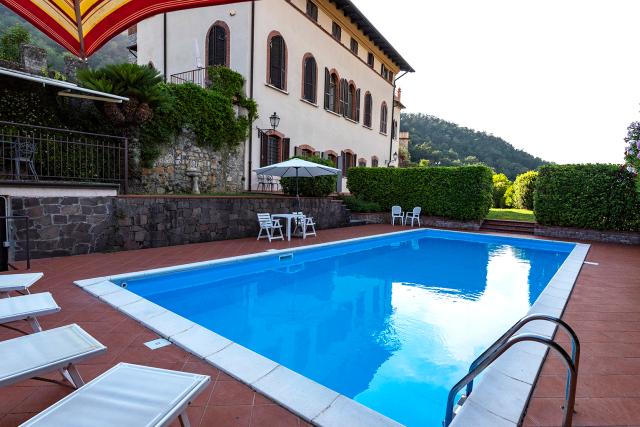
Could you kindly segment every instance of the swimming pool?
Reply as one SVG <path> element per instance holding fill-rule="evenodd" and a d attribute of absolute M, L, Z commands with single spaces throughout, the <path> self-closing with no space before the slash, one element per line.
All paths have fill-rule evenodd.
<path fill-rule="evenodd" d="M 574 244 L 431 230 L 423 230 L 287 252 L 172 271 L 112 278 L 116 285 L 126 284 L 127 290 L 186 318 L 405 425 L 441 425 L 448 389 L 465 374 L 470 362 L 514 322 L 525 314 L 574 248 Z"/>

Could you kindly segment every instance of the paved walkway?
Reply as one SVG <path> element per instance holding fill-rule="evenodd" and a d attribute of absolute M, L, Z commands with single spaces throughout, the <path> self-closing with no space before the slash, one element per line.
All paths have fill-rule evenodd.
<path fill-rule="evenodd" d="M 108 352 L 78 367 L 85 380 L 92 379 L 118 362 L 128 362 L 211 375 L 213 382 L 188 410 L 193 426 L 300 426 L 308 424 L 278 405 L 199 359 L 172 345 L 152 352 L 142 343 L 155 339 L 157 335 L 73 285 L 73 280 L 258 252 L 273 248 L 285 248 L 400 230 L 387 225 L 370 226 L 321 231 L 317 239 L 268 243 L 247 239 L 107 254 L 96 254 L 33 261 L 32 270 L 45 272 L 45 277 L 35 287 L 35 291 L 50 291 L 63 310 L 59 314 L 42 318 L 43 328 L 50 328 L 76 322 L 109 348 Z M 640 425 L 640 319 L 640 247 L 594 244 L 588 257 L 588 261 L 599 262 L 598 266 L 584 265 L 565 317 L 576 329 L 583 343 L 583 354 L 578 389 L 577 411 L 574 426 L 599 426 Z M 70 389 L 52 384 L 29 380 L 0 390 L 0 427 L 16 426 L 69 393 Z M 525 421 L 526 426 L 555 426 L 560 424 L 564 374 L 560 361 L 553 357 L 545 364 Z M 0 328 L 0 340 L 16 337 L 16 333 Z"/>

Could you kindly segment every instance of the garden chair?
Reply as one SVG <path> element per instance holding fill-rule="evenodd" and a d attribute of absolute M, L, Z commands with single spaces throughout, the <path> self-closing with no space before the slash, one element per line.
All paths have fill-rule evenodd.
<path fill-rule="evenodd" d="M 21 178 L 21 165 L 23 162 L 26 166 L 26 171 L 27 177 L 30 173 L 37 182 L 38 176 L 34 165 L 36 149 L 36 144 L 31 138 L 25 137 L 18 137 L 16 141 L 13 144 L 13 148 L 12 159 L 15 164 L 15 172 L 14 170 L 15 179 L 20 180 Z"/>
<path fill-rule="evenodd" d="M 392 221 L 392 225 L 395 226 L 395 220 L 399 218 L 401 225 L 404 225 L 404 221 L 405 217 L 403 212 L 401 206 L 395 205 L 396 206 L 392 206 L 391 211 Z"/>
<path fill-rule="evenodd" d="M 209 376 L 123 363 L 120 363 L 21 425 L 23 426 L 109 427 L 114 426 L 169 426 L 177 417 L 181 426 L 190 426 L 187 414 L 188 406 L 207 386 L 210 381 Z"/>
<path fill-rule="evenodd" d="M 301 219 L 302 225 L 302 235 L 303 239 L 306 239 L 308 235 L 309 236 L 315 236 L 317 237 L 315 226 L 316 225 L 312 217 L 307 217 L 303 216 Z"/>
<path fill-rule="evenodd" d="M 268 238 L 269 242 L 273 240 L 284 240 L 284 234 L 283 236 L 282 226 L 278 220 L 273 220 L 270 214 L 266 213 L 258 213 L 257 215 L 260 228 L 259 234 L 257 240 L 259 240 L 264 237 Z M 261 236 L 264 231 L 267 236 Z M 278 230 L 279 235 L 274 234 Z"/>
<path fill-rule="evenodd" d="M 274 181 L 272 176 L 266 176 L 266 183 L 269 189 L 268 191 L 271 192 L 273 192 L 274 185 Z"/>
<path fill-rule="evenodd" d="M 416 219 L 418 223 L 419 228 L 421 225 L 420 221 L 421 207 L 414 207 L 412 211 L 406 213 L 406 216 L 404 220 L 404 225 L 408 224 L 409 220 L 411 220 L 411 226 L 412 228 Z"/>
<path fill-rule="evenodd" d="M 0 302 L 0 325 L 4 325 L 7 323 L 24 320 L 29 322 L 34 332 L 41 332 L 42 330 L 37 318 L 43 316 L 60 312 L 60 308 L 52 297 L 51 293 L 47 292 L 45 293 L 33 294 L 1 299 Z"/>
<path fill-rule="evenodd" d="M 263 191 L 266 191 L 266 180 L 264 175 L 259 174 L 257 177 L 258 178 L 258 182 L 257 191 L 260 191 L 261 187 Z"/>

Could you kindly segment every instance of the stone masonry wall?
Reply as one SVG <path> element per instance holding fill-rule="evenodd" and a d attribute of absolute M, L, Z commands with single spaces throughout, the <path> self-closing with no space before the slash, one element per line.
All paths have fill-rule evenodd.
<path fill-rule="evenodd" d="M 430 227 L 445 228 L 474 231 L 478 231 L 481 225 L 481 221 L 461 221 L 438 217 L 424 216 L 420 216 L 421 226 Z M 383 212 L 384 213 L 351 213 L 351 219 L 356 220 L 363 220 L 370 224 L 391 224 L 391 214 Z M 396 220 L 396 224 L 399 224 L 399 220 Z"/>
<path fill-rule="evenodd" d="M 188 171 L 195 171 L 199 176 L 197 177 L 201 193 L 242 191 L 244 187 L 244 148 L 242 144 L 235 149 L 223 149 L 218 151 L 196 145 L 194 133 L 185 131 L 180 134 L 172 145 L 163 147 L 160 155 L 155 161 L 151 168 L 143 168 L 138 182 L 133 183 L 135 192 L 145 194 L 188 194 L 192 192 L 192 179 L 189 175 Z"/>
<path fill-rule="evenodd" d="M 117 197 L 12 197 L 11 202 L 13 215 L 28 215 L 30 219 L 31 258 L 40 258 L 177 245 L 257 236 L 258 230 L 256 214 L 260 212 L 285 213 L 294 211 L 295 199 L 280 197 L 253 198 L 245 197 L 164 197 L 128 196 Z M 334 228 L 346 225 L 348 221 L 348 210 L 341 202 L 330 199 L 302 198 L 301 210 L 316 219 L 317 229 Z M 12 237 L 16 243 L 12 250 L 14 260 L 24 260 L 26 256 L 26 231 L 23 222 L 17 222 L 12 225 Z"/>
<path fill-rule="evenodd" d="M 30 219 L 30 245 L 32 258 L 39 258 L 83 254 L 103 251 L 110 247 L 110 243 L 113 233 L 113 205 L 111 197 L 47 197 L 41 198 L 29 197 L 21 198 L 11 197 L 12 214 L 16 216 L 27 215 Z M 24 221 L 17 221 L 12 224 L 13 238 L 17 243 L 14 248 L 14 256 L 16 260 L 25 259 L 26 255 L 25 245 L 26 233 Z"/>

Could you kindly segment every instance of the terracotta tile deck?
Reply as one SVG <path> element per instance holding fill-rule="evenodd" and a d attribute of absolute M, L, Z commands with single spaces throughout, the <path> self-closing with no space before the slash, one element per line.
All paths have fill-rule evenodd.
<path fill-rule="evenodd" d="M 189 408 L 192 426 L 299 426 L 308 424 L 273 402 L 192 355 L 174 346 L 151 351 L 142 344 L 158 336 L 72 284 L 74 280 L 257 252 L 273 248 L 285 248 L 400 230 L 387 225 L 373 225 L 364 227 L 320 231 L 319 238 L 300 241 L 266 243 L 248 239 L 108 254 L 96 254 L 33 261 L 32 271 L 42 271 L 46 275 L 33 289 L 37 291 L 51 291 L 62 310 L 59 314 L 42 318 L 41 322 L 45 329 L 76 322 L 109 348 L 107 354 L 90 360 L 78 367 L 85 380 L 90 380 L 118 362 L 127 362 L 207 374 L 212 377 L 212 384 Z M 588 257 L 589 261 L 600 262 L 599 266 L 584 266 L 564 317 L 577 330 L 583 345 L 575 426 L 640 425 L 640 325 L 640 247 L 594 244 Z M 67 395 L 71 390 L 58 385 L 30 380 L 0 389 L 0 427 L 15 426 Z M 525 421 L 526 426 L 554 426 L 560 424 L 562 399 L 564 388 L 564 371 L 559 360 L 555 356 L 546 362 Z M 16 333 L 0 327 L 0 340 L 16 337 Z"/>

